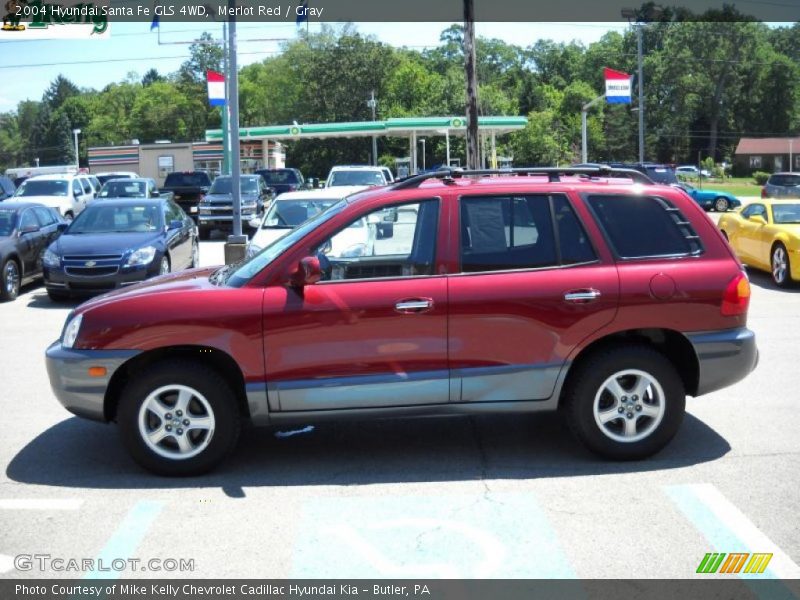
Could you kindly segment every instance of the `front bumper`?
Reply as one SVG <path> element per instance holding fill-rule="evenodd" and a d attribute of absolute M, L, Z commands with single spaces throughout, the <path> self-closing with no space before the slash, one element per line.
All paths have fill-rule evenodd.
<path fill-rule="evenodd" d="M 151 264 L 133 267 L 120 267 L 117 272 L 107 275 L 93 276 L 81 276 L 68 274 L 63 268 L 44 268 L 44 281 L 46 289 L 72 295 L 88 295 L 107 292 L 116 289 L 136 284 L 158 274 L 157 265 L 161 258 L 157 255 Z"/>
<path fill-rule="evenodd" d="M 121 365 L 140 352 L 135 350 L 88 350 L 63 348 L 60 341 L 55 341 L 46 351 L 46 366 L 52 390 L 61 404 L 73 414 L 90 419 L 105 422 L 105 395 L 111 378 Z M 91 377 L 88 372 L 90 367 L 105 367 L 106 374 L 99 377 Z"/>
<path fill-rule="evenodd" d="M 755 339 L 755 334 L 747 328 L 739 328 L 727 330 L 687 334 L 688 338 L 693 347 L 699 363 L 699 376 L 697 396 L 709 393 L 731 385 L 741 380 L 757 367 L 758 359 L 758 352 Z"/>
<path fill-rule="evenodd" d="M 209 214 L 211 215 L 200 214 L 198 217 L 198 224 L 205 226 L 232 227 L 233 221 L 233 216 L 228 214 Z M 246 225 L 251 220 L 252 220 L 261 216 L 255 212 L 241 212 L 241 222 Z"/>

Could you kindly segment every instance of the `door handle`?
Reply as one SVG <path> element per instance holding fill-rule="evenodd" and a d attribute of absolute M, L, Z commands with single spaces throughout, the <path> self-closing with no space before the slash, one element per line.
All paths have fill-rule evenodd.
<path fill-rule="evenodd" d="M 592 288 L 588 289 L 585 289 L 569 291 L 564 294 L 564 300 L 573 303 L 585 303 L 593 301 L 600 297 L 601 295 L 600 291 Z"/>
<path fill-rule="evenodd" d="M 429 298 L 415 298 L 413 299 L 407 299 L 398 301 L 395 305 L 395 310 L 400 313 L 407 314 L 412 314 L 426 312 L 430 310 L 433 306 L 433 300 Z"/>

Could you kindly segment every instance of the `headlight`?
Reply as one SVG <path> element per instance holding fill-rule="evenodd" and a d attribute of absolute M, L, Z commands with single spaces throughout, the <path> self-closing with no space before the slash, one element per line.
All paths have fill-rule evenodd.
<path fill-rule="evenodd" d="M 246 258 L 250 258 L 254 256 L 262 251 L 262 248 L 259 246 L 251 243 L 247 246 L 246 257 Z"/>
<path fill-rule="evenodd" d="M 62 346 L 65 348 L 72 348 L 78 336 L 82 321 L 82 313 L 69 321 L 64 330 L 62 341 Z"/>
<path fill-rule="evenodd" d="M 60 267 L 60 257 L 50 250 L 49 249 L 44 252 L 43 258 L 43 264 L 48 267 L 55 268 Z"/>
<path fill-rule="evenodd" d="M 341 254 L 341 258 L 347 258 L 360 257 L 365 255 L 366 251 L 366 245 L 362 243 L 358 243 L 351 246 L 344 250 Z"/>
<path fill-rule="evenodd" d="M 154 259 L 156 252 L 156 248 L 152 246 L 147 246 L 134 251 L 130 256 L 124 266 L 138 266 L 150 264 Z"/>

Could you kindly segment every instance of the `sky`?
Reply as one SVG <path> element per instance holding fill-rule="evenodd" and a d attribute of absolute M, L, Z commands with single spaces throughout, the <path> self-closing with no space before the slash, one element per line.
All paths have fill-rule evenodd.
<path fill-rule="evenodd" d="M 210 26 L 199 23 L 168 22 L 161 26 L 160 40 L 157 31 L 150 31 L 149 23 L 113 23 L 109 36 L 103 39 L 20 41 L 0 41 L 0 74 L 4 83 L 0 89 L 0 112 L 14 110 L 21 99 L 39 100 L 51 81 L 61 73 L 80 87 L 100 89 L 109 83 L 123 80 L 130 71 L 140 76 L 153 67 L 163 74 L 175 71 L 188 56 L 190 42 L 206 30 L 221 37 L 221 25 L 215 23 L 216 33 Z M 620 23 L 479 23 L 475 24 L 477 36 L 501 39 L 509 43 L 525 47 L 540 39 L 549 39 L 559 42 L 579 41 L 587 45 L 597 40 L 610 30 L 623 31 L 628 25 Z M 256 23 L 239 23 L 238 28 L 239 64 L 243 66 L 279 53 L 281 41 L 267 41 L 297 37 L 296 24 Z M 376 36 L 378 40 L 391 45 L 420 49 L 439 45 L 439 34 L 451 23 L 354 23 L 360 33 Z M 321 28 L 318 23 L 309 24 L 311 32 Z"/>

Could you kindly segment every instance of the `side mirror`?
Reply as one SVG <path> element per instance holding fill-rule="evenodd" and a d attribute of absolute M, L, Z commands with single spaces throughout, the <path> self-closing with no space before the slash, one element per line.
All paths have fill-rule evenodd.
<path fill-rule="evenodd" d="M 767 223 L 765 218 L 761 215 L 754 215 L 756 214 L 748 216 L 748 220 L 749 220 L 760 225 L 766 225 Z"/>
<path fill-rule="evenodd" d="M 248 223 L 251 229 L 258 229 L 261 225 L 261 219 L 259 218 L 254 218 L 250 220 L 249 221 Z"/>
<path fill-rule="evenodd" d="M 383 221 L 386 222 L 396 223 L 398 220 L 398 208 L 394 207 L 390 208 L 384 210 Z"/>
<path fill-rule="evenodd" d="M 173 220 L 169 222 L 168 229 L 170 230 L 179 229 L 183 227 L 184 223 L 182 220 Z"/>
<path fill-rule="evenodd" d="M 150 192 L 151 197 L 158 197 L 160 196 L 160 192 L 158 190 L 154 190 Z"/>
<path fill-rule="evenodd" d="M 69 227 L 69 223 L 60 223 L 58 224 L 57 225 L 57 232 L 62 233 Z"/>
<path fill-rule="evenodd" d="M 73 191 L 73 195 L 76 199 L 77 198 L 83 193 L 81 191 L 75 190 Z"/>
<path fill-rule="evenodd" d="M 322 271 L 319 259 L 316 257 L 308 256 L 300 260 L 297 270 L 291 275 L 291 283 L 292 287 L 300 288 L 317 283 L 322 277 Z"/>
<path fill-rule="evenodd" d="M 30 225 L 20 229 L 20 235 L 23 235 L 33 233 L 40 231 L 40 227 L 37 225 Z"/>

